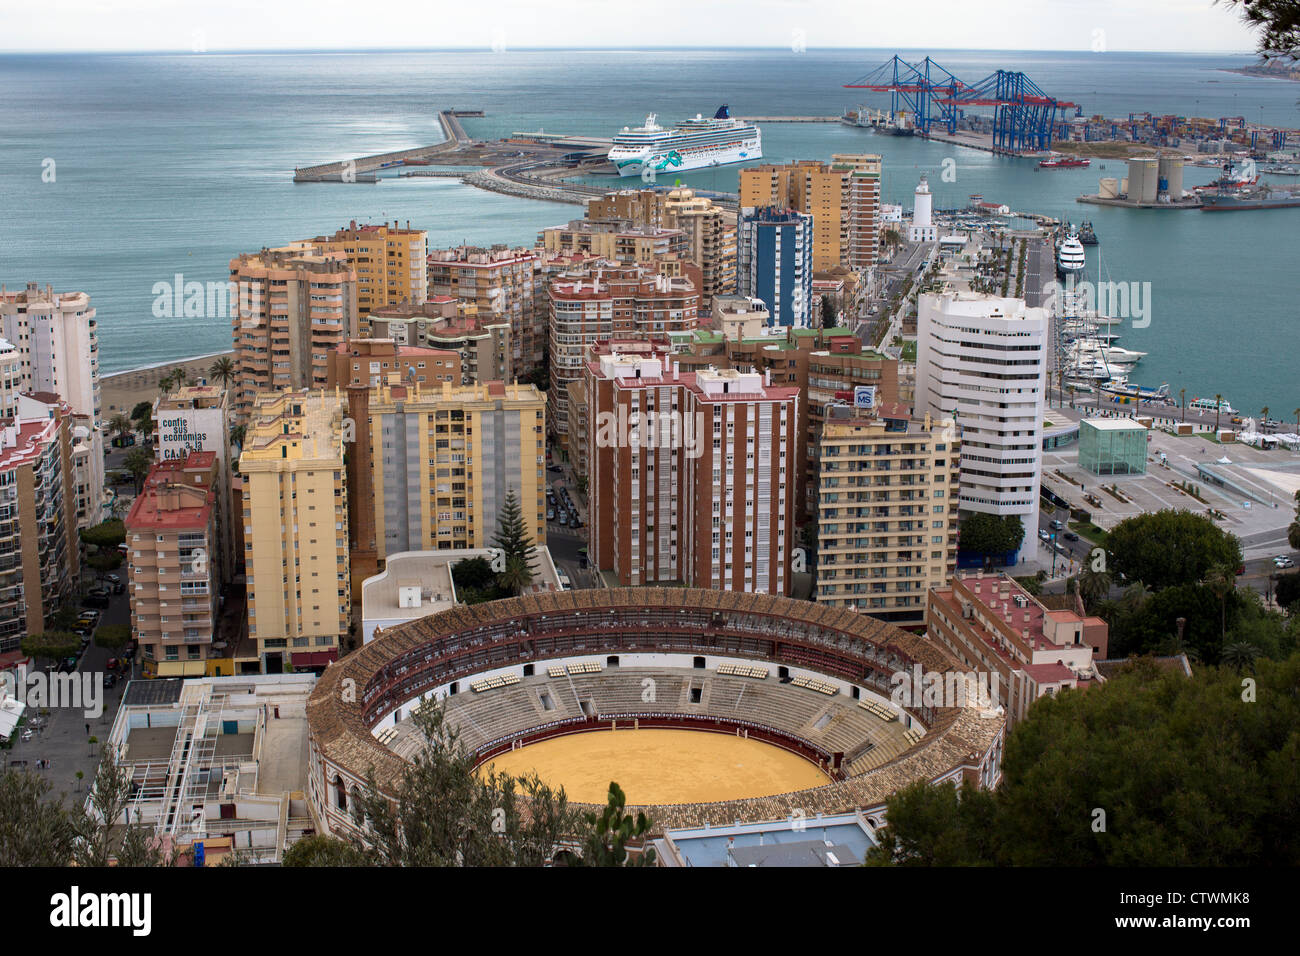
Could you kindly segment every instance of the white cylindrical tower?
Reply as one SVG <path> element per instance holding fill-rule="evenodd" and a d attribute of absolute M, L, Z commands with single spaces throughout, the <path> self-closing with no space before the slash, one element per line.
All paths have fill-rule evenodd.
<path fill-rule="evenodd" d="M 929 190 L 926 175 L 922 174 L 915 190 L 913 225 L 919 227 L 932 225 L 932 197 Z"/>

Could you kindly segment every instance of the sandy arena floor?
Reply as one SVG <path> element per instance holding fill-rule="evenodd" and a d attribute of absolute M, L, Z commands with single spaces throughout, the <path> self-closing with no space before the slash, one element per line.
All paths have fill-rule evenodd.
<path fill-rule="evenodd" d="M 647 729 L 585 732 L 547 740 L 494 758 L 495 769 L 517 776 L 532 770 L 553 786 L 563 785 L 571 801 L 604 804 L 611 780 L 619 783 L 630 805 L 708 802 L 773 795 L 822 785 L 830 779 L 812 763 L 774 745 L 725 734 L 671 729 Z"/>

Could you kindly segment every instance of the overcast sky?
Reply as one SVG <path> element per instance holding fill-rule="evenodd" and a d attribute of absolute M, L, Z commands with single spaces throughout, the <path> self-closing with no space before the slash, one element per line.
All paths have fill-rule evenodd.
<path fill-rule="evenodd" d="M 492 48 L 615 46 L 787 47 L 801 40 L 809 50 L 819 47 L 1077 50 L 1152 51 L 1252 51 L 1256 42 L 1235 11 L 1208 0 L 807 0 L 501 0 L 474 3 L 462 0 L 119 0 L 0 0 L 0 50 L 39 52 L 78 50 L 187 50 L 402 48 Z"/>

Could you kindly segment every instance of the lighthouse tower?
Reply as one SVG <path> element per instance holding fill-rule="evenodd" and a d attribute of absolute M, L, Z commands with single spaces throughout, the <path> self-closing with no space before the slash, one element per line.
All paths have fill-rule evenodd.
<path fill-rule="evenodd" d="M 923 173 L 915 190 L 914 203 L 912 222 L 909 231 L 909 240 L 913 242 L 932 242 L 937 241 L 936 229 L 932 222 L 932 198 L 926 177 Z"/>

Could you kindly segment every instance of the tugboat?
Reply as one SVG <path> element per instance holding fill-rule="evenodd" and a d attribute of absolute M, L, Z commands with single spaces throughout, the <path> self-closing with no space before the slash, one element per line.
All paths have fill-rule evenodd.
<path fill-rule="evenodd" d="M 1099 241 L 1089 220 L 1081 223 L 1078 233 L 1078 237 L 1081 244 L 1086 245 L 1097 245 Z"/>
<path fill-rule="evenodd" d="M 1090 166 L 1090 159 L 1077 157 L 1059 156 L 1054 155 L 1050 158 L 1041 160 L 1038 164 L 1039 168 L 1084 168 Z"/>

